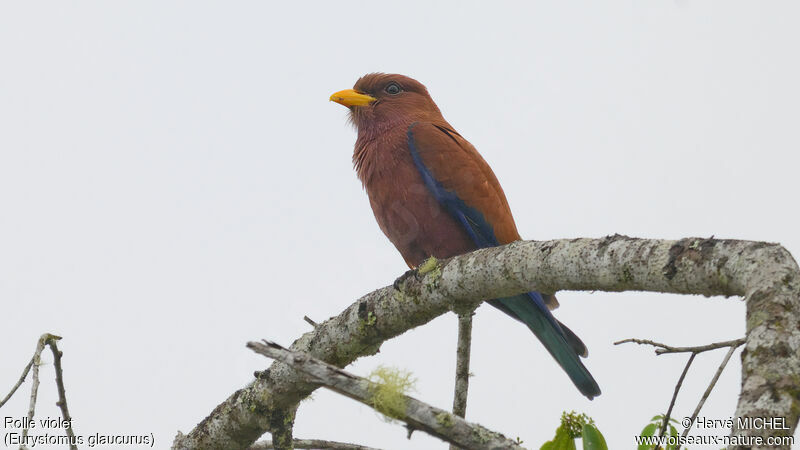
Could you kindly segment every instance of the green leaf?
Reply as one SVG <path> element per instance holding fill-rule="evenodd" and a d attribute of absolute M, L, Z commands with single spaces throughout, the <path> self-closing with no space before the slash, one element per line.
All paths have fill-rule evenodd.
<path fill-rule="evenodd" d="M 657 429 L 658 425 L 655 423 L 651 423 L 646 426 L 642 431 L 640 435 L 641 436 L 645 437 L 654 435 Z M 651 447 L 645 444 L 640 444 L 637 448 L 637 450 L 649 450 Z"/>
<path fill-rule="evenodd" d="M 556 434 L 553 440 L 546 443 L 539 450 L 576 450 L 576 446 L 574 440 L 570 435 L 568 430 L 562 426 L 561 426 L 556 430 Z"/>
<path fill-rule="evenodd" d="M 583 450 L 609 450 L 603 436 L 595 426 L 589 424 L 585 424 L 582 430 Z"/>

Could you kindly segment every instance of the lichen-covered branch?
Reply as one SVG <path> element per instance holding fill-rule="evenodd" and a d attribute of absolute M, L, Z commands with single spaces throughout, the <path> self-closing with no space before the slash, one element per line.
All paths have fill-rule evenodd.
<path fill-rule="evenodd" d="M 516 442 L 476 424 L 472 424 L 446 411 L 429 405 L 411 397 L 398 394 L 403 407 L 394 407 L 389 411 L 381 411 L 373 402 L 373 394 L 376 390 L 371 381 L 354 375 L 337 367 L 318 360 L 304 353 L 288 350 L 275 343 L 264 341 L 264 343 L 250 342 L 246 346 L 260 354 L 278 360 L 301 372 L 309 380 L 374 408 L 394 419 L 404 422 L 414 429 L 423 431 L 459 447 L 477 450 L 504 449 L 522 449 Z"/>
<path fill-rule="evenodd" d="M 279 409 L 273 410 L 270 416 L 270 431 L 272 435 L 272 441 L 273 447 L 277 450 L 292 450 L 294 441 L 293 436 L 294 417 L 296 413 L 297 405 L 292 405 L 292 407 L 285 409 Z"/>
<path fill-rule="evenodd" d="M 500 247 L 483 249 L 443 261 L 419 277 L 409 277 L 400 283 L 398 289 L 388 286 L 367 294 L 337 316 L 326 321 L 297 340 L 291 348 L 342 368 L 359 357 L 374 354 L 383 342 L 451 310 L 475 306 L 485 299 L 509 296 L 528 291 L 589 290 L 614 291 L 637 290 L 688 294 L 744 296 L 746 301 L 746 342 L 742 358 L 742 389 L 735 415 L 747 417 L 785 417 L 789 436 L 794 432 L 800 411 L 800 274 L 792 256 L 780 245 L 760 242 L 691 238 L 677 241 L 638 239 L 617 235 L 599 239 L 580 239 L 545 241 L 521 241 Z M 316 388 L 283 363 L 276 362 L 247 386 L 235 392 L 188 434 L 175 437 L 174 449 L 245 449 L 270 428 L 269 418 L 273 412 L 295 405 Z M 752 429 L 734 429 L 736 435 L 765 435 L 773 430 Z"/>

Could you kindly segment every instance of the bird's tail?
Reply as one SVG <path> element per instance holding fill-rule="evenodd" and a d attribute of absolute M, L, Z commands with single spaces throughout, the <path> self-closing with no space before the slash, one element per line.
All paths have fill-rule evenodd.
<path fill-rule="evenodd" d="M 512 297 L 498 299 L 490 301 L 493 306 L 497 307 L 507 314 L 526 324 L 560 365 L 583 395 L 591 399 L 601 393 L 599 386 L 592 376 L 580 360 L 579 355 L 585 355 L 587 349 L 580 340 L 573 332 L 556 320 L 545 305 L 541 294 L 533 292 Z"/>

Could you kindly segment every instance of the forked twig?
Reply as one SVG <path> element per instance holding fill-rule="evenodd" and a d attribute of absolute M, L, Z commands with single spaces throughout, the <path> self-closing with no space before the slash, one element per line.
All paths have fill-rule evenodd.
<path fill-rule="evenodd" d="M 624 343 L 634 343 L 642 345 L 650 345 L 656 347 L 655 353 L 658 355 L 669 353 L 684 353 L 688 352 L 695 353 L 699 353 L 720 348 L 724 348 L 733 346 L 737 347 L 745 343 L 745 338 L 714 343 L 700 346 L 684 347 L 676 347 L 644 339 L 630 338 L 614 342 L 614 345 L 618 345 Z"/>
<path fill-rule="evenodd" d="M 625 343 L 635 343 L 641 345 L 650 345 L 656 347 L 655 353 L 658 355 L 669 353 L 681 353 L 690 352 L 691 354 L 675 387 L 673 395 L 667 411 L 663 419 L 660 429 L 659 436 L 663 437 L 666 431 L 667 427 L 676 399 L 688 370 L 697 354 L 708 351 L 728 347 L 729 350 L 700 400 L 693 413 L 689 426 L 685 428 L 682 436 L 686 438 L 700 410 L 713 389 L 718 379 L 732 355 L 737 348 L 745 343 L 745 338 L 714 343 L 700 346 L 684 347 L 675 347 L 645 339 L 628 338 L 620 341 L 614 342 L 614 346 Z"/>
<path fill-rule="evenodd" d="M 65 422 L 66 422 L 65 431 L 69 439 L 69 449 L 77 450 L 76 439 L 72 426 L 72 419 L 68 409 L 63 378 L 63 372 L 61 361 L 63 354 L 57 347 L 57 342 L 62 337 L 45 332 L 39 339 L 34 353 L 30 361 L 24 369 L 22 374 L 7 396 L 0 403 L 0 408 L 11 398 L 31 372 L 32 383 L 27 420 L 22 431 L 21 441 L 26 444 L 29 429 L 34 417 L 40 381 L 39 376 L 39 368 L 41 364 L 41 354 L 46 346 L 50 347 L 54 357 L 55 376 L 59 400 L 55 403 L 60 409 Z"/>
<path fill-rule="evenodd" d="M 688 434 L 703 405 L 713 389 L 722 372 L 733 354 L 739 345 L 731 345 L 729 350 L 716 372 L 696 407 L 690 419 L 689 424 L 685 429 L 681 436 L 685 438 Z"/>

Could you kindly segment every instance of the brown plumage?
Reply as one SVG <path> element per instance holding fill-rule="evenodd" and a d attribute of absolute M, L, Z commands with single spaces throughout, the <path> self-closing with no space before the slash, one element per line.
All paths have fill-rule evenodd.
<path fill-rule="evenodd" d="M 350 108 L 352 121 L 359 130 L 353 158 L 357 174 L 364 186 L 377 221 L 381 229 L 396 247 L 410 267 L 415 267 L 431 256 L 446 258 L 472 251 L 478 248 L 506 244 L 520 239 L 505 194 L 490 167 L 473 146 L 446 121 L 422 84 L 408 77 L 400 75 L 375 73 L 359 78 L 353 89 L 336 92 L 330 98 Z M 583 393 L 590 398 L 600 394 L 599 388 L 577 356 L 586 353 L 586 347 L 570 330 L 555 320 L 545 304 L 554 307 L 557 303 L 554 296 L 532 292 L 508 298 L 488 300 L 492 305 L 525 324 L 534 332 Z"/>

